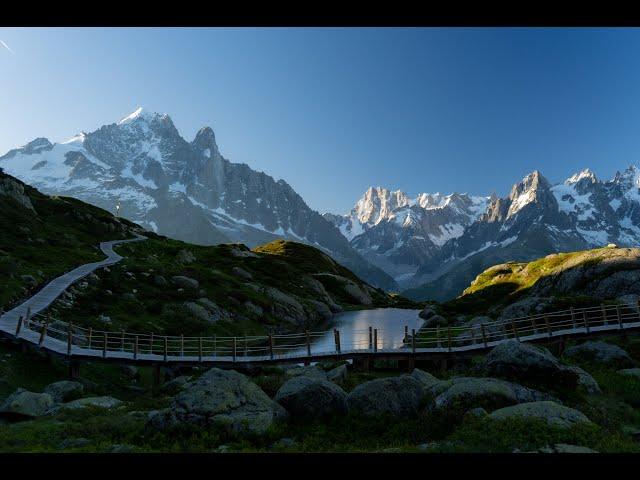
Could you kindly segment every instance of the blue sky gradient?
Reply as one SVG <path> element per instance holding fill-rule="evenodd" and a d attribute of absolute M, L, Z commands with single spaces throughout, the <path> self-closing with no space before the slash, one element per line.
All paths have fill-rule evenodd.
<path fill-rule="evenodd" d="M 213 127 L 223 156 L 234 162 L 244 162 L 277 178 L 284 178 L 315 210 L 346 213 L 369 185 L 400 189 L 412 196 L 420 192 L 467 192 L 473 194 L 507 193 L 513 183 L 536 168 L 554 183 L 587 166 L 606 179 L 640 158 L 640 29 L 385 28 L 292 28 L 58 29 L 0 28 L 0 38 L 14 53 L 0 46 L 0 153 L 43 135 L 55 142 L 118 120 L 139 106 L 170 115 L 182 135 L 190 141 L 202 125 Z"/>

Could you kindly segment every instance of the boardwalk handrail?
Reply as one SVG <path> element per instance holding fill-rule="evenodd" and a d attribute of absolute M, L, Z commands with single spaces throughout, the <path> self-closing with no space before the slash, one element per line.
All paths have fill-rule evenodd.
<path fill-rule="evenodd" d="M 327 336 L 327 331 L 310 331 L 268 335 L 226 336 L 200 336 L 164 335 L 91 329 L 57 320 L 39 313 L 23 320 L 22 331 L 29 330 L 35 334 L 66 343 L 68 355 L 102 356 L 136 360 L 143 357 L 161 357 L 163 361 L 200 362 L 204 359 L 237 362 L 260 361 L 361 352 L 389 352 L 378 345 L 370 346 L 366 330 L 354 331 L 349 344 L 344 344 L 344 339 L 332 349 L 314 352 L 310 356 L 313 340 Z M 640 305 L 604 305 L 556 311 L 500 320 L 488 323 L 440 328 L 423 327 L 416 332 L 414 337 L 408 334 L 398 351 L 432 353 L 480 350 L 510 339 L 525 341 L 576 334 L 624 329 L 625 325 L 640 326 Z M 385 329 L 377 329 L 376 340 L 384 337 Z"/>

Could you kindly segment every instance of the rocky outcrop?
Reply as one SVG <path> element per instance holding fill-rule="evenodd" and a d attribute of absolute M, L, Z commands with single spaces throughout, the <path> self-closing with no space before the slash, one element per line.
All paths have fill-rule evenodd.
<path fill-rule="evenodd" d="M 568 371 L 574 373 L 577 377 L 577 388 L 585 393 L 592 394 L 597 394 L 602 393 L 601 389 L 599 385 L 595 379 L 587 372 L 581 368 L 577 366 L 565 366 L 564 368 Z"/>
<path fill-rule="evenodd" d="M 18 182 L 11 178 L 3 176 L 0 179 L 0 195 L 8 196 L 17 202 L 18 204 L 34 213 L 36 213 L 30 198 L 25 192 L 24 186 L 22 183 Z"/>
<path fill-rule="evenodd" d="M 50 409 L 54 406 L 54 399 L 47 393 L 35 393 L 19 388 L 4 401 L 0 408 L 0 415 L 13 418 L 30 418 L 42 416 Z"/>
<path fill-rule="evenodd" d="M 589 341 L 578 345 L 570 347 L 565 350 L 564 355 L 567 358 L 590 362 L 617 368 L 626 367 L 630 367 L 635 364 L 627 352 L 618 346 L 599 341 Z"/>
<path fill-rule="evenodd" d="M 43 392 L 49 394 L 56 403 L 71 401 L 81 397 L 84 391 L 84 387 L 81 383 L 73 381 L 60 381 L 47 385 Z"/>
<path fill-rule="evenodd" d="M 326 375 L 328 380 L 338 384 L 343 384 L 347 380 L 348 372 L 347 365 L 343 364 L 336 367 L 326 372 Z"/>
<path fill-rule="evenodd" d="M 513 418 L 538 419 L 546 421 L 548 425 L 563 428 L 568 428 L 574 425 L 581 424 L 591 424 L 592 422 L 580 411 L 564 406 L 552 401 L 536 401 L 538 402 L 524 403 L 499 409 L 489 414 L 489 418 L 496 420 L 501 420 Z"/>
<path fill-rule="evenodd" d="M 346 393 L 337 385 L 331 381 L 305 376 L 297 376 L 287 381 L 277 392 L 275 399 L 282 406 L 295 418 L 303 418 L 320 419 L 342 414 L 346 414 L 348 410 Z"/>
<path fill-rule="evenodd" d="M 347 399 L 350 411 L 360 415 L 369 416 L 390 415 L 396 417 L 402 417 L 416 415 L 419 411 L 424 394 L 424 387 L 422 383 L 411 375 L 401 375 L 403 376 L 378 379 L 359 384 L 349 395 Z"/>
<path fill-rule="evenodd" d="M 197 380 L 189 384 L 174 397 L 168 409 L 152 412 L 146 426 L 151 429 L 164 429 L 183 424 L 196 426 L 202 428 L 220 428 L 234 434 L 255 433 L 264 433 L 274 422 L 286 418 L 287 414 L 283 407 L 269 398 L 260 388 L 243 375 L 235 371 L 213 368 L 206 372 Z"/>

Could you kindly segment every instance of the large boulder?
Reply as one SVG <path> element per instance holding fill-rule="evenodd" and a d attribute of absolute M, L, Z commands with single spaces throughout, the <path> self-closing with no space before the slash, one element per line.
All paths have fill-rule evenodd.
<path fill-rule="evenodd" d="M 249 272 L 237 266 L 232 268 L 232 275 L 242 280 L 251 280 L 253 279 L 253 275 Z"/>
<path fill-rule="evenodd" d="M 459 377 L 446 382 L 440 387 L 441 393 L 437 394 L 427 408 L 431 411 L 444 411 L 456 413 L 464 412 L 470 409 L 480 407 L 490 411 L 507 406 L 521 403 L 545 400 L 550 400 L 552 397 L 544 393 L 502 380 L 491 378 Z"/>
<path fill-rule="evenodd" d="M 435 314 L 424 320 L 423 327 L 428 328 L 443 327 L 447 325 L 448 325 L 447 319 L 442 316 L 437 314 Z"/>
<path fill-rule="evenodd" d="M 513 380 L 517 380 L 526 383 L 537 383 L 554 386 L 560 383 L 576 386 L 578 381 L 578 375 L 574 372 L 565 368 L 547 349 L 524 343 L 512 339 L 495 346 L 478 367 L 488 375 Z"/>
<path fill-rule="evenodd" d="M 60 410 L 73 410 L 94 407 L 106 409 L 112 409 L 123 405 L 123 401 L 110 396 L 100 396 L 96 397 L 88 397 L 82 398 L 61 404 L 49 413 L 54 413 Z"/>
<path fill-rule="evenodd" d="M 592 424 L 592 422 L 580 411 L 564 406 L 552 401 L 537 401 L 535 402 L 519 404 L 499 409 L 489 414 L 489 418 L 497 420 L 502 420 L 512 418 L 532 418 L 544 420 L 551 426 L 563 428 L 568 428 L 577 424 Z"/>
<path fill-rule="evenodd" d="M 530 296 L 506 306 L 502 311 L 500 316 L 500 320 L 507 320 L 526 316 L 538 313 L 542 313 L 547 306 L 551 303 L 552 299 L 546 297 Z"/>
<path fill-rule="evenodd" d="M 348 410 L 346 393 L 337 385 L 331 381 L 301 376 L 297 376 L 287 381 L 277 392 L 275 400 L 287 410 L 293 417 L 318 419 L 325 418 L 338 414 L 345 414 Z"/>
<path fill-rule="evenodd" d="M 348 395 L 347 400 L 350 410 L 361 415 L 368 416 L 388 415 L 399 417 L 415 415 L 419 412 L 424 394 L 424 385 L 412 375 L 402 375 L 402 376 L 377 379 L 360 384 Z"/>
<path fill-rule="evenodd" d="M 418 316 L 426 320 L 435 315 L 436 315 L 436 312 L 434 307 L 430 305 L 427 305 L 424 309 L 419 312 Z"/>
<path fill-rule="evenodd" d="M 625 350 L 615 345 L 599 341 L 589 341 L 578 345 L 570 347 L 565 350 L 564 355 L 567 358 L 585 361 L 618 368 L 629 367 L 633 366 L 634 362 Z"/>
<path fill-rule="evenodd" d="M 173 284 L 182 288 L 190 289 L 194 289 L 194 290 L 199 288 L 199 282 L 192 278 L 185 276 L 174 276 L 170 279 Z"/>
<path fill-rule="evenodd" d="M 44 415 L 54 404 L 53 398 L 47 393 L 35 393 L 19 388 L 4 401 L 0 408 L 0 415 L 13 418 L 31 418 Z"/>
<path fill-rule="evenodd" d="M 56 403 L 71 401 L 81 397 L 84 391 L 84 387 L 81 383 L 73 381 L 60 381 L 47 385 L 43 392 L 49 394 Z"/>
<path fill-rule="evenodd" d="M 285 379 L 290 379 L 296 377 L 302 376 L 316 379 L 325 380 L 327 379 L 327 373 L 317 365 L 309 365 L 307 366 L 298 366 L 289 368 L 285 370 Z"/>
<path fill-rule="evenodd" d="M 601 389 L 599 385 L 595 379 L 587 372 L 581 368 L 577 366 L 565 366 L 564 368 L 568 371 L 574 373 L 577 377 L 577 384 L 578 390 L 582 390 L 584 393 L 593 394 L 597 394 L 602 393 Z"/>
<path fill-rule="evenodd" d="M 212 368 L 195 381 L 189 384 L 174 397 L 169 408 L 151 414 L 147 426 L 152 429 L 163 429 L 179 425 L 191 425 L 202 428 L 219 428 L 235 434 L 254 433 L 264 433 L 274 422 L 287 417 L 287 413 L 282 406 L 272 400 L 255 384 L 243 375 L 235 371 Z"/>
<path fill-rule="evenodd" d="M 338 384 L 343 384 L 347 379 L 348 373 L 347 364 L 342 364 L 326 372 L 326 375 L 328 380 Z"/>
<path fill-rule="evenodd" d="M 181 264 L 190 264 L 196 261 L 196 258 L 192 252 L 188 250 L 184 249 L 180 250 L 176 256 L 176 261 Z"/>
<path fill-rule="evenodd" d="M 422 370 L 416 368 L 412 371 L 411 376 L 417 380 L 422 384 L 425 389 L 430 387 L 441 381 L 431 374 Z"/>
<path fill-rule="evenodd" d="M 635 378 L 640 379 L 640 368 L 629 368 L 627 369 L 622 369 L 617 371 L 618 374 Z"/>

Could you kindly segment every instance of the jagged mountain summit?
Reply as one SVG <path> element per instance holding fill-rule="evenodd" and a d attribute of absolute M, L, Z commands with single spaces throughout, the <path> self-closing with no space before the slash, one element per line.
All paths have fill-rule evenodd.
<path fill-rule="evenodd" d="M 83 132 L 63 143 L 53 143 L 45 138 L 37 138 L 22 147 L 10 151 L 0 158 L 0 168 L 46 193 L 73 196 L 113 212 L 119 207 L 119 215 L 161 234 L 193 243 L 212 244 L 227 242 L 242 242 L 251 247 L 281 238 L 307 243 L 322 249 L 373 285 L 390 290 L 397 289 L 397 284 L 390 276 L 361 257 L 332 223 L 306 205 L 303 199 L 283 180 L 275 180 L 265 173 L 252 170 L 248 165 L 232 163 L 221 155 L 212 128 L 203 127 L 190 143 L 182 137 L 167 114 L 158 114 L 139 108 L 117 122 L 103 126 L 90 133 Z"/>
<path fill-rule="evenodd" d="M 601 181 L 588 169 L 573 175 L 563 182 L 553 186 L 539 171 L 534 171 L 515 184 L 507 197 L 473 197 L 457 194 L 447 196 L 423 194 L 412 200 L 401 192 L 390 192 L 383 188 L 369 189 L 349 214 L 342 216 L 325 214 L 360 253 L 393 275 L 411 298 L 444 300 L 458 295 L 478 273 L 494 264 L 512 260 L 525 261 L 552 253 L 600 247 L 613 243 L 623 246 L 637 246 L 640 242 L 640 170 L 633 165 L 609 180 Z"/>

